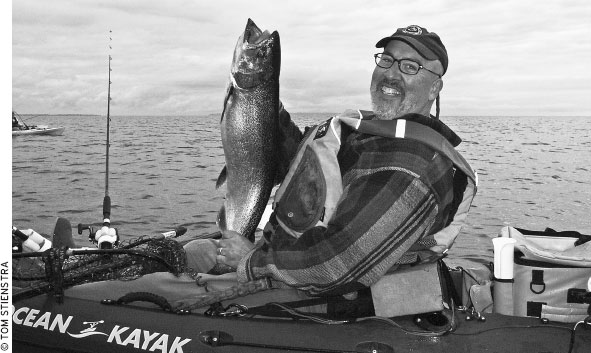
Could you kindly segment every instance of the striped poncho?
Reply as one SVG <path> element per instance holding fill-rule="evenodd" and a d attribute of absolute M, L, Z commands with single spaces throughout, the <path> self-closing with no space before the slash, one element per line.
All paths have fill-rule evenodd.
<path fill-rule="evenodd" d="M 282 231 L 280 226 L 271 240 L 249 252 L 241 261 L 237 270 L 239 281 L 247 281 L 268 276 L 284 285 L 302 290 L 311 295 L 330 295 L 346 293 L 371 285 L 396 264 L 411 263 L 417 261 L 421 251 L 433 245 L 432 235 L 447 225 L 453 216 L 453 182 L 454 170 L 451 161 L 420 142 L 403 139 L 393 139 L 362 134 L 350 131 L 344 140 L 338 155 L 344 190 L 335 212 L 327 228 L 315 227 L 306 231 L 297 239 Z M 421 115 L 411 115 L 404 118 L 430 126 L 443 135 L 455 146 L 461 141 L 444 123 Z"/>

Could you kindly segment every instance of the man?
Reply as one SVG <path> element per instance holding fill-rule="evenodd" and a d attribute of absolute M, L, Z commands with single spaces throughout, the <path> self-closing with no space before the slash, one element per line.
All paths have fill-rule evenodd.
<path fill-rule="evenodd" d="M 338 175 L 324 181 L 310 191 L 301 185 L 313 184 L 313 176 L 305 180 L 300 174 L 316 162 L 296 153 L 294 165 L 275 196 L 275 210 L 266 228 L 265 241 L 256 246 L 235 232 L 227 231 L 217 243 L 216 262 L 236 269 L 239 283 L 267 277 L 275 280 L 276 285 L 300 289 L 311 295 L 327 295 L 348 293 L 373 284 L 393 266 L 431 260 L 443 256 L 457 235 L 475 192 L 475 185 L 466 193 L 466 173 L 475 184 L 471 168 L 464 162 L 464 172 L 455 172 L 454 164 L 462 164 L 462 156 L 451 157 L 419 139 L 393 138 L 366 133 L 344 123 L 359 114 L 364 120 L 404 121 L 420 129 L 434 130 L 451 150 L 462 140 L 438 119 L 439 106 L 435 117 L 430 116 L 432 105 L 439 97 L 448 63 L 446 50 L 438 35 L 418 26 L 397 29 L 393 35 L 382 39 L 375 46 L 384 50 L 375 55 L 376 66 L 373 73 L 370 88 L 373 112 L 346 112 L 312 133 L 317 135 L 304 145 L 324 136 L 327 130 L 338 128 L 336 158 Z M 308 207 L 323 186 L 323 193 L 338 195 L 336 202 Z M 459 223 L 451 223 L 459 205 L 463 205 Z M 191 250 L 197 247 L 187 244 L 189 265 L 199 266 L 199 262 L 191 262 Z M 330 191 L 334 183 L 340 185 L 337 191 Z M 317 214 L 315 219 L 306 219 L 307 214 Z M 298 217 L 306 218 L 295 222 Z M 288 114 L 282 110 L 282 117 Z"/>
<path fill-rule="evenodd" d="M 18 120 L 15 115 L 15 113 L 13 110 L 12 115 L 12 129 L 15 130 L 20 130 L 20 124 Z"/>
<path fill-rule="evenodd" d="M 236 232 L 226 231 L 220 240 L 196 240 L 185 245 L 188 266 L 201 273 L 195 278 L 187 272 L 178 278 L 167 272 L 148 274 L 134 281 L 113 281 L 84 284 L 68 290 L 68 295 L 83 298 L 96 298 L 107 292 L 112 298 L 133 291 L 148 292 L 162 296 L 184 307 L 227 299 L 272 288 L 254 296 L 246 296 L 239 302 L 251 307 L 274 301 L 287 302 L 317 296 L 332 296 L 353 293 L 369 287 L 399 265 L 430 262 L 443 257 L 461 229 L 476 189 L 475 173 L 454 148 L 460 141 L 458 136 L 429 112 L 443 86 L 442 77 L 448 65 L 447 52 L 437 35 L 417 26 L 408 26 L 379 41 L 376 46 L 384 51 L 375 55 L 376 67 L 372 76 L 370 90 L 374 112 L 348 111 L 312 128 L 303 136 L 291 121 L 287 112 L 282 108 L 279 117 L 282 127 L 282 163 L 289 163 L 290 167 L 274 198 L 274 210 L 256 246 Z M 205 274 L 217 265 L 237 270 L 220 276 Z M 295 145 L 284 141 L 301 140 L 297 149 L 285 147 Z"/>

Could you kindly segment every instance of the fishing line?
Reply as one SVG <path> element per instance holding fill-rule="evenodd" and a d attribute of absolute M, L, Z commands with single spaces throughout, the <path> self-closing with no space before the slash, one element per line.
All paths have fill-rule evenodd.
<path fill-rule="evenodd" d="M 42 115 L 43 114 L 32 115 L 34 116 L 27 117 L 27 119 L 23 118 L 22 115 L 19 114 L 13 111 L 13 112 L 27 127 L 26 122 L 27 122 Z"/>

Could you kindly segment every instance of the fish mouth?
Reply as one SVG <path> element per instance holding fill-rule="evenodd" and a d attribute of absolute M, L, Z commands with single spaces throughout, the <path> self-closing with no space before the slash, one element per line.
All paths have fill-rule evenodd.
<path fill-rule="evenodd" d="M 279 35 L 277 31 L 270 33 L 267 30 L 263 31 L 249 18 L 246 27 L 243 33 L 242 38 L 237 45 L 231 72 L 234 85 L 241 88 L 252 88 L 262 83 L 267 82 L 275 78 L 278 79 L 280 62 L 280 50 Z"/>
<path fill-rule="evenodd" d="M 261 31 L 255 23 L 249 18 L 246 26 L 244 32 L 243 43 L 248 44 L 257 44 L 266 39 L 269 35 L 268 31 Z"/>
<path fill-rule="evenodd" d="M 259 47 L 267 41 L 273 41 L 277 40 L 278 36 L 278 32 L 276 31 L 270 33 L 267 30 L 263 31 L 249 18 L 246 25 L 244 33 L 243 42 L 245 49 L 253 49 Z"/>

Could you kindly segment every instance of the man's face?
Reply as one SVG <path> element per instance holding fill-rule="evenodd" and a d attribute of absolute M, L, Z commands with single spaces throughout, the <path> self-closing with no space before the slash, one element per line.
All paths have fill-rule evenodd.
<path fill-rule="evenodd" d="M 417 113 L 429 116 L 432 103 L 437 96 L 442 86 L 442 81 L 434 74 L 422 69 L 415 75 L 410 75 L 400 72 L 397 61 L 387 70 L 376 65 L 372 76 L 370 91 L 373 110 L 379 120 L 390 120 L 409 113 Z M 441 74 L 443 69 L 439 61 L 429 61 L 404 42 L 396 40 L 391 40 L 382 51 L 397 59 L 411 59 L 429 69 Z"/>

